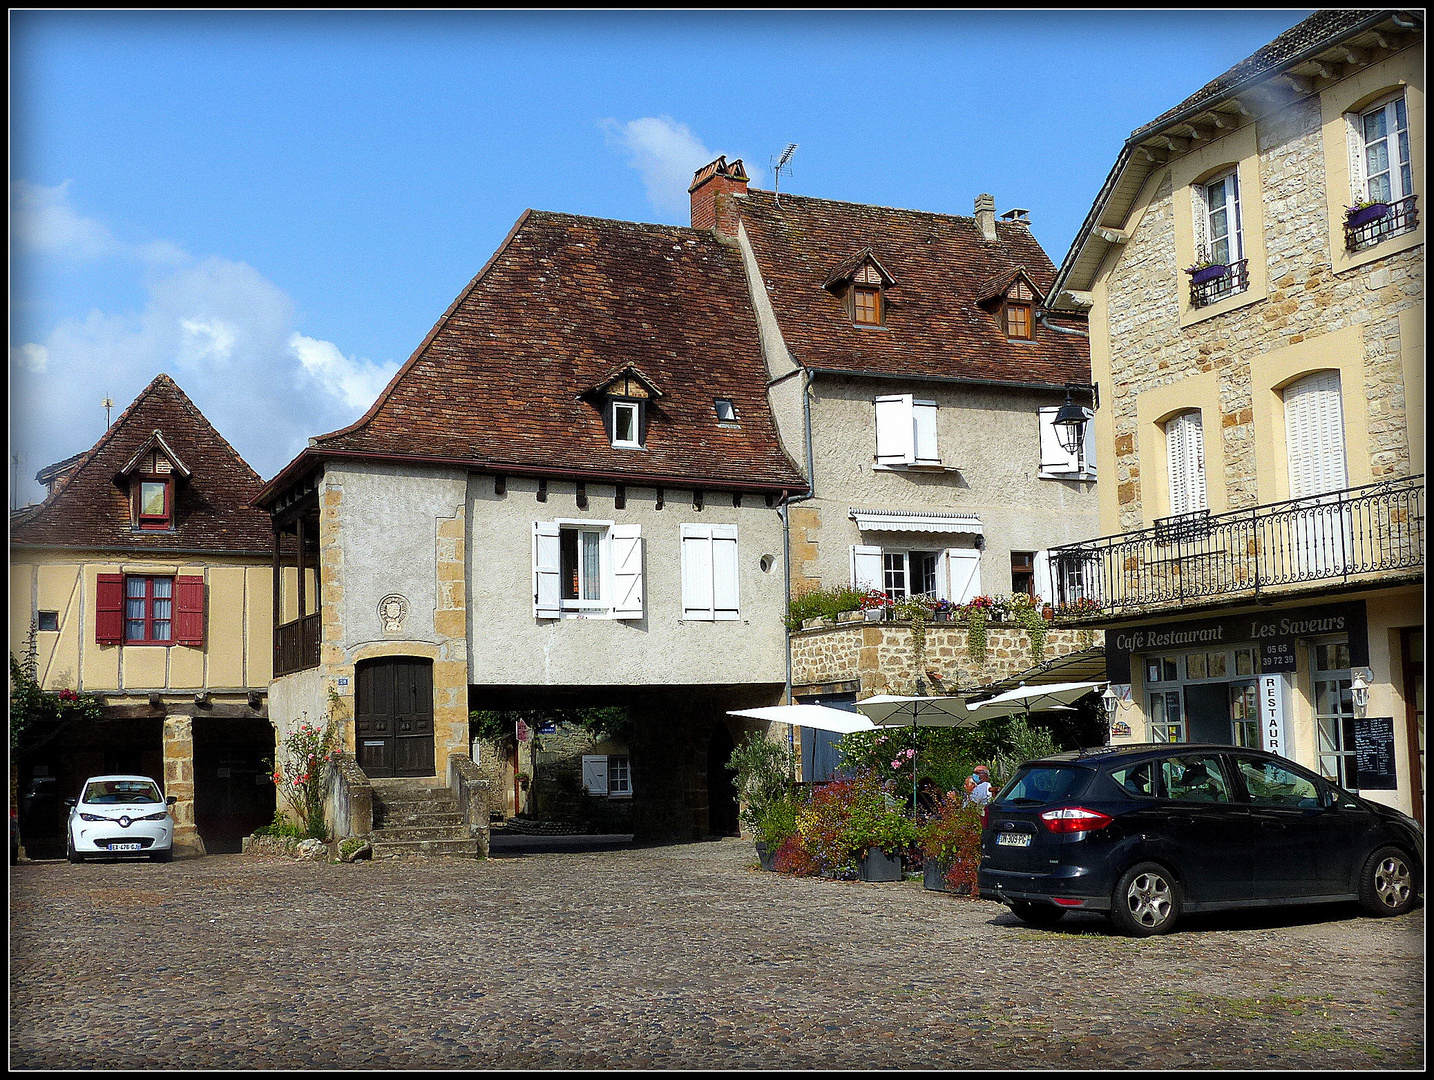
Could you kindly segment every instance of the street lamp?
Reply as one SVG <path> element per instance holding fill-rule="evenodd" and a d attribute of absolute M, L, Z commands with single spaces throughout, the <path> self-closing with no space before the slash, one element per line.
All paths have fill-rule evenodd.
<path fill-rule="evenodd" d="M 1064 385 L 1066 390 L 1066 401 L 1059 409 L 1052 421 L 1058 443 L 1062 449 L 1068 453 L 1075 453 L 1082 444 L 1085 426 L 1088 421 L 1085 408 L 1073 403 L 1073 392 L 1077 390 L 1089 390 L 1094 393 L 1096 388 L 1091 384 L 1068 383 Z"/>
<path fill-rule="evenodd" d="M 1371 684 L 1366 669 L 1356 669 L 1352 674 L 1351 683 L 1352 701 L 1358 715 L 1362 715 L 1367 707 Z"/>
<path fill-rule="evenodd" d="M 1108 721 L 1113 721 L 1115 717 L 1119 704 L 1119 698 L 1109 682 L 1101 697 L 1101 701 L 1105 711 Z"/>

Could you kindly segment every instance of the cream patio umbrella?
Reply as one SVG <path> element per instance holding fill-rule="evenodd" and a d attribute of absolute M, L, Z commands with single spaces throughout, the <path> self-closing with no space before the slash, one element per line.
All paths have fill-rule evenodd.
<path fill-rule="evenodd" d="M 1024 685 L 982 701 L 971 703 L 967 707 L 977 720 L 1015 715 L 1028 717 L 1031 712 L 1072 708 L 1076 701 L 1106 684 L 1099 682 L 1072 682 L 1028 686 Z"/>
<path fill-rule="evenodd" d="M 855 702 L 855 707 L 878 727 L 900 727 L 910 725 L 913 729 L 913 753 L 915 745 L 914 729 L 918 727 L 968 727 L 977 725 L 984 717 L 973 713 L 966 707 L 966 697 L 956 695 L 930 696 L 875 695 Z M 917 807 L 917 762 L 913 755 L 913 815 Z"/>

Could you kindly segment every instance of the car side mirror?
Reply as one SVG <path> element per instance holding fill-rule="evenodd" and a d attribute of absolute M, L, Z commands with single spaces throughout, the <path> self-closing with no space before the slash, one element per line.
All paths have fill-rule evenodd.
<path fill-rule="evenodd" d="M 63 800 L 65 806 L 73 808 L 77 803 L 77 798 L 67 798 Z"/>
<path fill-rule="evenodd" d="M 173 807 L 177 802 L 177 797 L 171 795 L 166 797 L 166 804 Z"/>
<path fill-rule="evenodd" d="M 1339 794 L 1335 791 L 1331 789 L 1325 789 L 1320 796 L 1320 805 L 1326 809 L 1332 808 L 1338 805 L 1339 801 Z"/>

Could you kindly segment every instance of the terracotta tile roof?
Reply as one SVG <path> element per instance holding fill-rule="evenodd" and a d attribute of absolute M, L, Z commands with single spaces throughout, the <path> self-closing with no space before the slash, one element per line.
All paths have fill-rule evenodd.
<path fill-rule="evenodd" d="M 625 475 L 635 484 L 646 476 L 705 484 L 805 488 L 800 475 L 781 450 L 765 392 L 766 371 L 739 253 L 704 231 L 528 210 L 500 249 L 452 306 L 362 419 L 350 427 L 312 440 L 309 456 L 343 452 L 466 461 L 485 468 Z M 613 448 L 593 389 L 630 365 L 663 395 L 649 406 L 645 450 Z M 714 407 L 716 397 L 734 400 L 741 424 L 719 426 Z"/>
<path fill-rule="evenodd" d="M 57 464 L 73 468 L 67 480 L 39 505 L 16 512 L 11 518 L 11 546 L 48 545 L 102 549 L 142 549 L 157 552 L 214 551 L 257 552 L 272 550 L 272 531 L 269 515 L 248 505 L 263 486 L 258 476 L 167 374 L 158 375 L 75 465 L 72 458 Z M 156 430 L 193 475 L 177 484 L 175 528 L 171 531 L 141 531 L 132 528 L 129 494 L 115 482 L 117 475 Z"/>
<path fill-rule="evenodd" d="M 1017 382 L 1088 382 L 1090 372 L 1086 339 L 1038 328 L 1035 341 L 1009 342 L 994 315 L 976 304 L 981 287 L 1021 265 L 1043 295 L 1054 279 L 1054 267 L 1026 226 L 998 220 L 996 242 L 985 242 L 974 218 L 842 202 L 784 194 L 778 207 L 771 192 L 753 191 L 735 198 L 786 342 L 798 363 L 811 367 L 900 375 L 942 376 Z M 866 245 L 880 252 L 881 263 L 897 282 L 884 294 L 885 322 L 881 328 L 853 326 L 839 298 L 823 287 L 835 267 Z M 1084 329 L 1084 321 L 1060 323 Z"/>

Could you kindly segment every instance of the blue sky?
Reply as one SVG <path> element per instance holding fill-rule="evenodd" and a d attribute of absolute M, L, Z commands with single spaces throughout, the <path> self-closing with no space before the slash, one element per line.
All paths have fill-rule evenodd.
<path fill-rule="evenodd" d="M 800 144 L 781 190 L 820 197 L 969 215 L 977 193 L 992 192 L 999 210 L 1029 208 L 1035 235 L 1059 264 L 1128 135 L 1309 14 L 1310 9 L 1176 11 L 871 12 L 11 12 L 11 403 L 12 505 L 40 497 L 35 470 L 89 447 L 104 430 L 104 396 L 121 411 L 158 372 L 168 372 L 266 480 L 316 435 L 356 420 L 527 208 L 687 225 L 686 182 L 717 153 L 744 159 L 757 187 L 771 188 L 771 162 L 787 143 Z"/>

